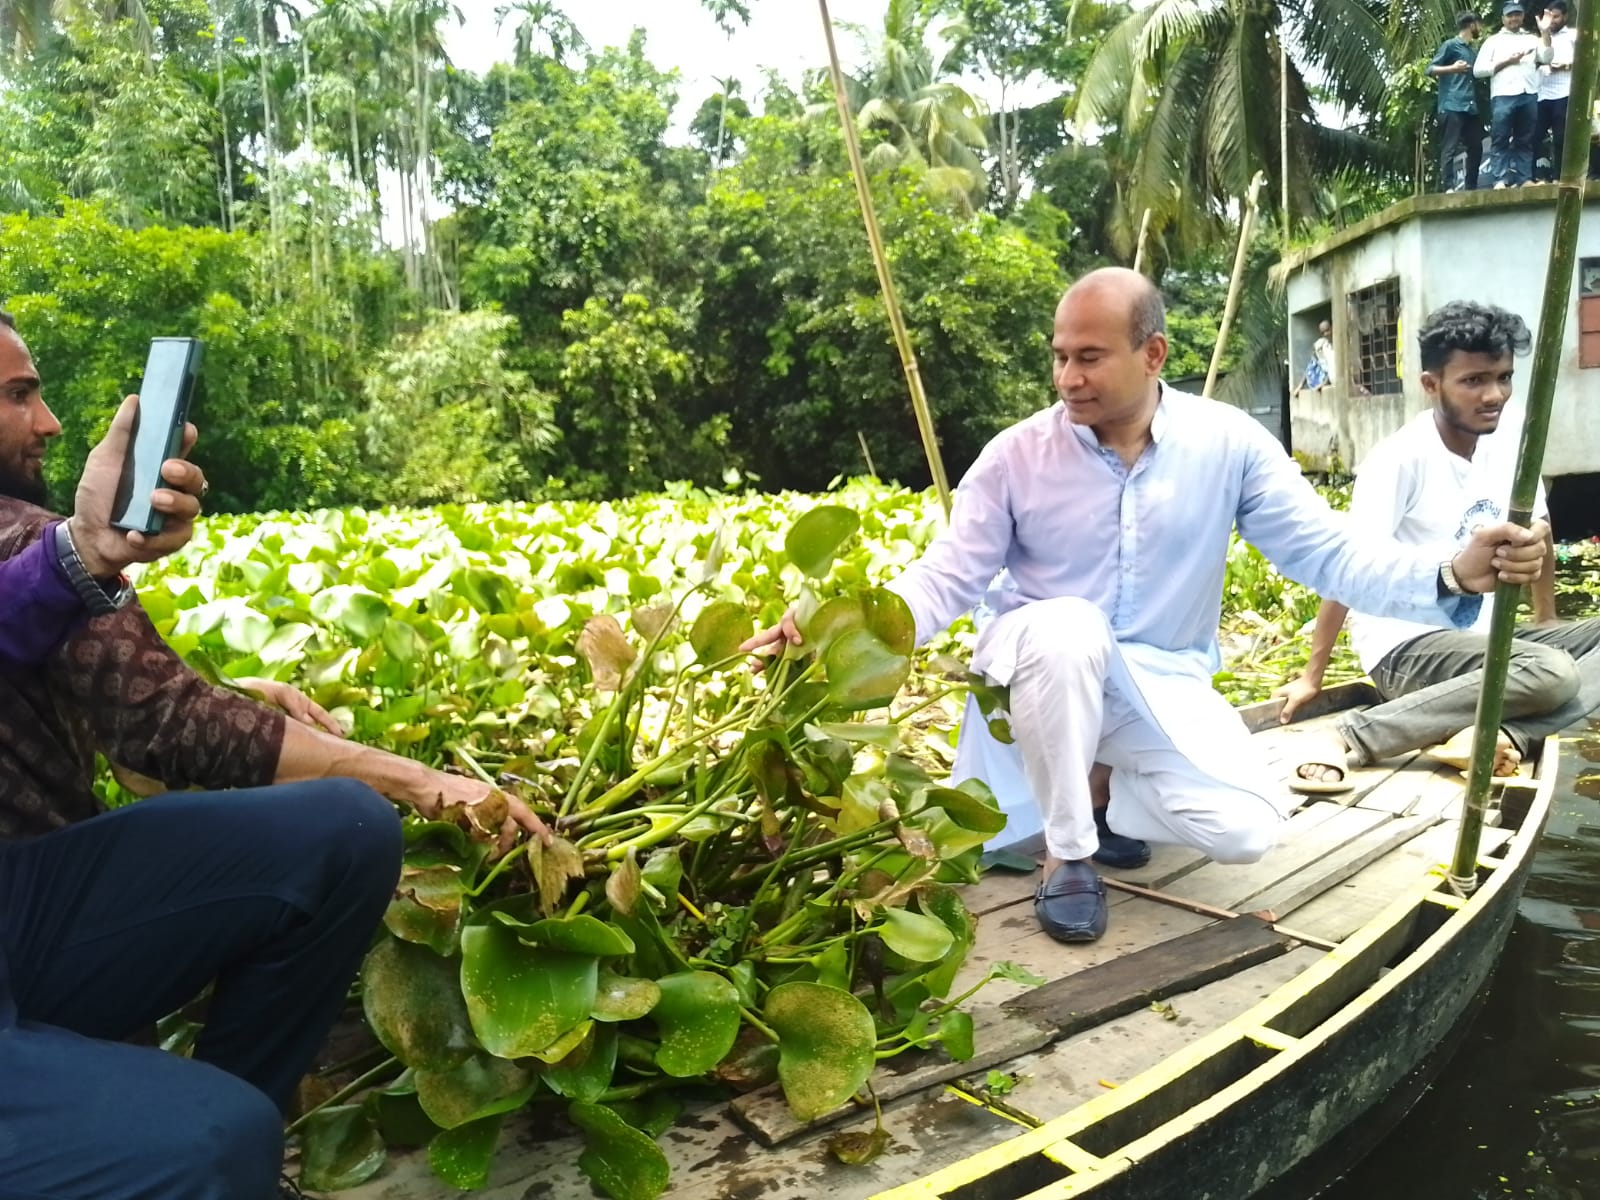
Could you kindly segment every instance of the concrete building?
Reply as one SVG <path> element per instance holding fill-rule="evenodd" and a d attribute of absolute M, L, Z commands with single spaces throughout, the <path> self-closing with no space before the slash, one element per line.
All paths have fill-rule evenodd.
<path fill-rule="evenodd" d="M 1281 267 L 1288 307 L 1291 389 L 1302 382 L 1320 321 L 1332 320 L 1335 367 L 1332 384 L 1319 390 L 1291 390 L 1289 429 L 1292 449 L 1308 468 L 1320 470 L 1356 467 L 1373 444 L 1427 405 L 1421 389 L 1410 384 L 1421 372 L 1416 341 L 1408 334 L 1425 315 L 1449 300 L 1465 299 L 1496 304 L 1522 315 L 1537 336 L 1553 224 L 1555 185 L 1413 197 L 1285 259 Z M 1600 184 L 1588 187 L 1544 466 L 1554 509 L 1558 487 L 1569 497 L 1594 494 L 1593 481 L 1575 478 L 1600 472 Z M 1517 394 L 1526 395 L 1532 356 L 1517 362 Z"/>

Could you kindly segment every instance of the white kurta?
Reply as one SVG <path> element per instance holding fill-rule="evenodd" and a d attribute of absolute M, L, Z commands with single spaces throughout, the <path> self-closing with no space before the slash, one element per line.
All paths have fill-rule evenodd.
<path fill-rule="evenodd" d="M 1355 541 L 1343 515 L 1330 510 L 1278 444 L 1250 416 L 1233 407 L 1163 387 L 1149 447 L 1130 470 L 1085 427 L 1073 425 L 1059 403 L 1024 420 L 991 440 L 958 487 L 950 527 L 891 586 L 909 603 L 924 641 L 983 598 L 996 615 L 981 631 L 972 668 L 1000 684 L 1010 686 L 1029 627 L 1046 610 L 1025 611 L 1031 605 L 1068 596 L 1086 600 L 1102 613 L 1114 647 L 1104 669 L 1109 712 L 1132 713 L 1149 726 L 1130 742 L 1150 751 L 1154 729 L 1204 778 L 1262 798 L 1276 793 L 1238 718 L 1209 686 L 1221 662 L 1216 643 L 1227 552 L 1234 525 L 1289 577 L 1354 608 L 1458 627 L 1471 625 L 1480 603 L 1476 597 L 1437 599 L 1437 557 L 1387 541 Z M 1015 814 L 1073 808 L 1061 825 L 1077 830 L 1078 846 L 1061 845 L 1047 832 L 1053 854 L 1081 858 L 1088 792 L 1034 799 L 1017 795 L 1019 749 L 998 746 L 978 720 L 964 722 L 957 772 L 985 778 Z M 1136 761 L 1113 774 L 1112 824 L 1133 837 L 1152 830 L 1118 818 L 1117 774 L 1133 775 Z M 1028 778 L 1040 779 L 1039 760 L 1055 747 L 1036 747 Z M 1015 821 L 1001 837 L 1014 841 L 1032 830 Z"/>

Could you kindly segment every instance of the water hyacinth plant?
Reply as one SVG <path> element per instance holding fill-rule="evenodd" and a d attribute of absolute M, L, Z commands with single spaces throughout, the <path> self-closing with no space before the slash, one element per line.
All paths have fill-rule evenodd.
<path fill-rule="evenodd" d="M 944 786 L 906 752 L 901 729 L 918 706 L 885 713 L 910 673 L 914 625 L 904 603 L 840 560 L 862 523 L 853 509 L 825 504 L 805 513 L 759 565 L 749 557 L 731 575 L 799 585 L 759 600 L 724 570 L 729 532 L 702 546 L 691 576 L 654 587 L 625 571 L 630 609 L 560 614 L 487 562 L 384 549 L 367 555 L 364 582 L 336 582 L 341 536 L 311 522 L 263 523 L 222 549 L 232 561 L 202 586 L 174 564 L 150 607 L 198 661 L 241 650 L 228 675 L 276 668 L 285 652 L 319 701 L 346 704 L 358 730 L 390 745 L 455 763 L 520 794 L 557 830 L 553 844 L 525 843 L 497 862 L 464 828 L 408 818 L 404 875 L 361 976 L 362 1008 L 387 1057 L 299 1123 L 306 1185 L 334 1189 L 371 1177 L 391 1145 L 425 1145 L 434 1171 L 457 1188 L 483 1187 L 503 1121 L 527 1106 L 558 1113 L 585 1134 L 584 1170 L 601 1190 L 622 1200 L 658 1195 L 668 1183 L 666 1160 L 654 1141 L 683 1085 L 746 1089 L 776 1082 L 797 1119 L 816 1118 L 862 1092 L 879 1060 L 932 1046 L 960 1060 L 973 1055 L 973 1020 L 959 1008 L 987 976 L 952 994 L 977 928 L 951 884 L 975 880 L 978 850 L 1005 822 L 983 785 Z M 797 593 L 806 644 L 754 677 L 737 645 Z M 529 555 L 528 539 L 510 539 L 488 555 Z"/>

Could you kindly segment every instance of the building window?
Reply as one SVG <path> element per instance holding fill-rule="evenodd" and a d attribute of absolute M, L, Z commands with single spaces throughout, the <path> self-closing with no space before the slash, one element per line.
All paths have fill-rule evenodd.
<path fill-rule="evenodd" d="M 1600 368 L 1600 258 L 1583 258 L 1579 264 L 1579 299 L 1578 303 L 1579 339 L 1579 367 L 1584 368 Z"/>
<path fill-rule="evenodd" d="M 1400 288 L 1397 279 L 1390 279 L 1348 295 L 1350 337 L 1353 344 L 1351 390 L 1355 394 L 1388 395 L 1402 393 Z"/>

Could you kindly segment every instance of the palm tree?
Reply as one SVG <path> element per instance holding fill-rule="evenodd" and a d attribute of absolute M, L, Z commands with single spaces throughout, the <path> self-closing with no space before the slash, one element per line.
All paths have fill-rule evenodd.
<path fill-rule="evenodd" d="M 1308 75 L 1319 81 L 1320 96 L 1354 114 L 1380 112 L 1387 83 L 1385 28 L 1366 0 L 1158 0 L 1126 17 L 1100 46 L 1086 72 L 1073 109 L 1081 136 L 1114 128 L 1130 154 L 1119 166 L 1114 241 L 1128 254 L 1143 212 L 1150 210 L 1152 235 L 1166 234 L 1177 250 L 1200 246 L 1218 231 L 1258 170 L 1266 173 L 1272 195 L 1283 195 L 1281 137 L 1289 138 L 1288 161 L 1300 165 L 1287 182 L 1291 216 L 1304 219 L 1315 211 L 1318 175 L 1346 163 L 1375 163 L 1387 158 L 1383 144 L 1357 130 L 1325 128 L 1314 116 Z M 1280 121 L 1280 85 L 1287 82 L 1288 120 Z"/>
<path fill-rule="evenodd" d="M 553 0 L 514 0 L 495 9 L 498 29 L 513 15 L 520 16 L 514 35 L 513 61 L 516 66 L 526 68 L 541 54 L 564 66 L 567 54 L 583 54 L 587 49 L 587 43 L 574 23 Z M 536 54 L 536 47 L 542 47 L 542 51 Z"/>
<path fill-rule="evenodd" d="M 53 30 L 55 18 L 55 0 L 0 0 L 0 53 L 11 59 L 21 59 L 32 53 L 43 44 Z"/>
<path fill-rule="evenodd" d="M 934 31 L 932 23 L 943 15 L 942 5 L 909 0 L 889 0 L 881 33 L 869 37 L 859 29 L 869 59 L 866 69 L 846 82 L 861 131 L 880 133 L 884 139 L 867 154 L 868 166 L 877 169 L 906 166 L 921 174 L 928 189 L 969 209 L 988 187 L 981 154 L 987 149 L 984 106 L 951 79 L 958 71 L 964 50 L 965 26 L 955 20 Z M 945 44 L 942 53 L 935 49 L 935 38 Z"/>

